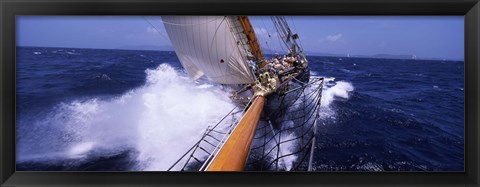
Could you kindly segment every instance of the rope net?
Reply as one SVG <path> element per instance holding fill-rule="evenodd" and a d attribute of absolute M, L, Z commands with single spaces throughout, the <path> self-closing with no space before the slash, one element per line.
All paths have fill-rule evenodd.
<path fill-rule="evenodd" d="M 323 82 L 322 78 L 311 79 L 309 84 L 296 80 L 292 81 L 293 83 L 289 85 L 294 88 L 287 88 L 285 92 L 268 97 L 269 101 L 265 108 L 262 119 L 259 123 L 257 129 L 251 148 L 250 153 L 245 170 L 264 171 L 305 171 L 310 170 L 313 156 L 315 138 L 316 124 L 319 117 L 319 113 Z"/>
<path fill-rule="evenodd" d="M 250 153 L 245 167 L 245 171 L 305 171 L 310 170 L 313 156 L 315 138 L 316 124 L 319 117 L 319 113 L 323 82 L 323 78 L 313 78 L 308 84 L 299 80 L 293 80 L 280 91 L 267 97 L 267 103 L 266 103 L 253 140 L 250 149 Z M 235 127 L 245 111 L 245 108 L 237 106 L 228 113 L 214 126 L 210 126 L 206 130 L 201 139 L 195 144 L 176 162 L 167 171 L 204 171 L 210 162 L 219 150 Z"/>

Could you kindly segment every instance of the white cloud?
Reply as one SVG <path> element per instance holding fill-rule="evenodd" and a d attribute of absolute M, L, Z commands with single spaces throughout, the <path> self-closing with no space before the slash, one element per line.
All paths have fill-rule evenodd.
<path fill-rule="evenodd" d="M 336 33 L 338 34 L 329 35 L 325 37 L 320 39 L 319 42 L 325 42 L 323 41 L 334 42 L 339 41 L 343 36 L 343 34 L 341 33 Z"/>
<path fill-rule="evenodd" d="M 319 39 L 318 41 L 321 42 L 338 42 L 342 41 L 341 39 L 343 38 L 343 34 L 342 33 L 338 33 L 336 34 L 332 34 Z"/>
<path fill-rule="evenodd" d="M 330 35 L 326 37 L 327 41 L 336 41 L 340 39 L 340 37 L 341 39 L 343 35 L 340 33 L 334 35 Z"/>

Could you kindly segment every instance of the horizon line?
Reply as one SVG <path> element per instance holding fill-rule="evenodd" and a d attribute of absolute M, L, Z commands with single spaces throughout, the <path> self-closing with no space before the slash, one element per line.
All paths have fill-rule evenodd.
<path fill-rule="evenodd" d="M 464 61 L 464 57 L 462 58 L 450 58 L 428 57 L 423 57 L 414 59 L 406 58 L 377 58 L 373 56 L 379 55 L 383 55 L 402 56 L 410 55 L 411 57 L 411 54 L 391 54 L 379 53 L 371 55 L 359 54 L 350 54 L 351 57 L 346 57 L 345 55 L 350 53 L 341 54 L 337 53 L 318 52 L 310 51 L 304 51 L 304 53 L 320 53 L 329 54 L 327 55 L 318 55 L 313 54 L 307 55 L 305 56 L 327 57 L 351 58 L 360 58 L 383 59 L 392 59 L 415 60 L 421 60 L 444 61 Z M 120 47 L 114 48 L 91 47 L 78 47 L 56 46 L 33 46 L 23 45 L 25 46 L 16 45 L 16 47 L 39 48 L 60 48 L 83 49 L 90 49 L 113 50 L 118 50 L 141 51 L 160 51 L 175 52 L 175 50 L 174 49 L 170 50 L 152 49 L 144 49 L 124 48 Z M 153 46 L 153 45 L 150 47 L 157 47 L 161 48 L 162 46 Z M 273 55 L 276 53 L 264 53 L 267 54 Z M 172 47 L 173 49 L 173 46 L 163 46 L 164 47 Z M 131 46 L 134 47 L 136 46 Z"/>

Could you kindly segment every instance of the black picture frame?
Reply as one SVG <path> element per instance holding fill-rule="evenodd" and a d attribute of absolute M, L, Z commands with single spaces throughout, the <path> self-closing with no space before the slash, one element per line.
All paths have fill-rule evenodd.
<path fill-rule="evenodd" d="M 478 186 L 480 177 L 479 146 L 479 94 L 480 12 L 480 0 L 319 0 L 315 1 L 305 0 L 263 0 L 259 1 L 247 0 L 199 0 L 81 0 L 0 0 L 0 32 L 1 38 L 0 49 L 0 86 L 2 90 L 0 94 L 0 186 L 83 186 L 88 185 L 107 186 L 196 186 L 335 186 L 370 185 L 389 186 Z M 465 21 L 465 172 L 274 172 L 15 172 L 15 53 L 16 47 L 15 38 L 15 17 L 19 15 L 167 15 L 212 15 L 216 14 L 227 15 L 464 15 Z"/>

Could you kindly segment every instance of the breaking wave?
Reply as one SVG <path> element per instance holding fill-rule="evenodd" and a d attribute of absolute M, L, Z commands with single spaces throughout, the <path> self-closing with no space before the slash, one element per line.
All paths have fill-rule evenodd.
<path fill-rule="evenodd" d="M 337 79 L 334 77 L 324 77 L 323 89 L 322 93 L 320 113 L 320 118 L 323 119 L 335 119 L 336 117 L 336 113 L 334 109 L 332 109 L 331 104 L 335 101 L 340 99 L 347 100 L 351 97 L 350 93 L 354 91 L 354 87 L 351 82 L 341 81 L 334 81 Z M 318 76 L 316 72 L 312 72 L 312 77 L 320 77 L 322 76 Z"/>
<path fill-rule="evenodd" d="M 227 94 L 217 87 L 196 84 L 167 64 L 161 64 L 157 69 L 146 69 L 147 82 L 144 86 L 130 91 L 118 97 L 108 99 L 94 98 L 73 101 L 59 104 L 45 115 L 31 122 L 20 122 L 20 126 L 28 126 L 28 130 L 23 130 L 17 140 L 17 162 L 39 161 L 46 162 L 75 159 L 79 162 L 84 159 L 113 155 L 132 150 L 136 153 L 130 158 L 136 162 L 129 170 L 166 170 L 200 138 L 206 128 L 216 122 L 234 107 Z"/>

